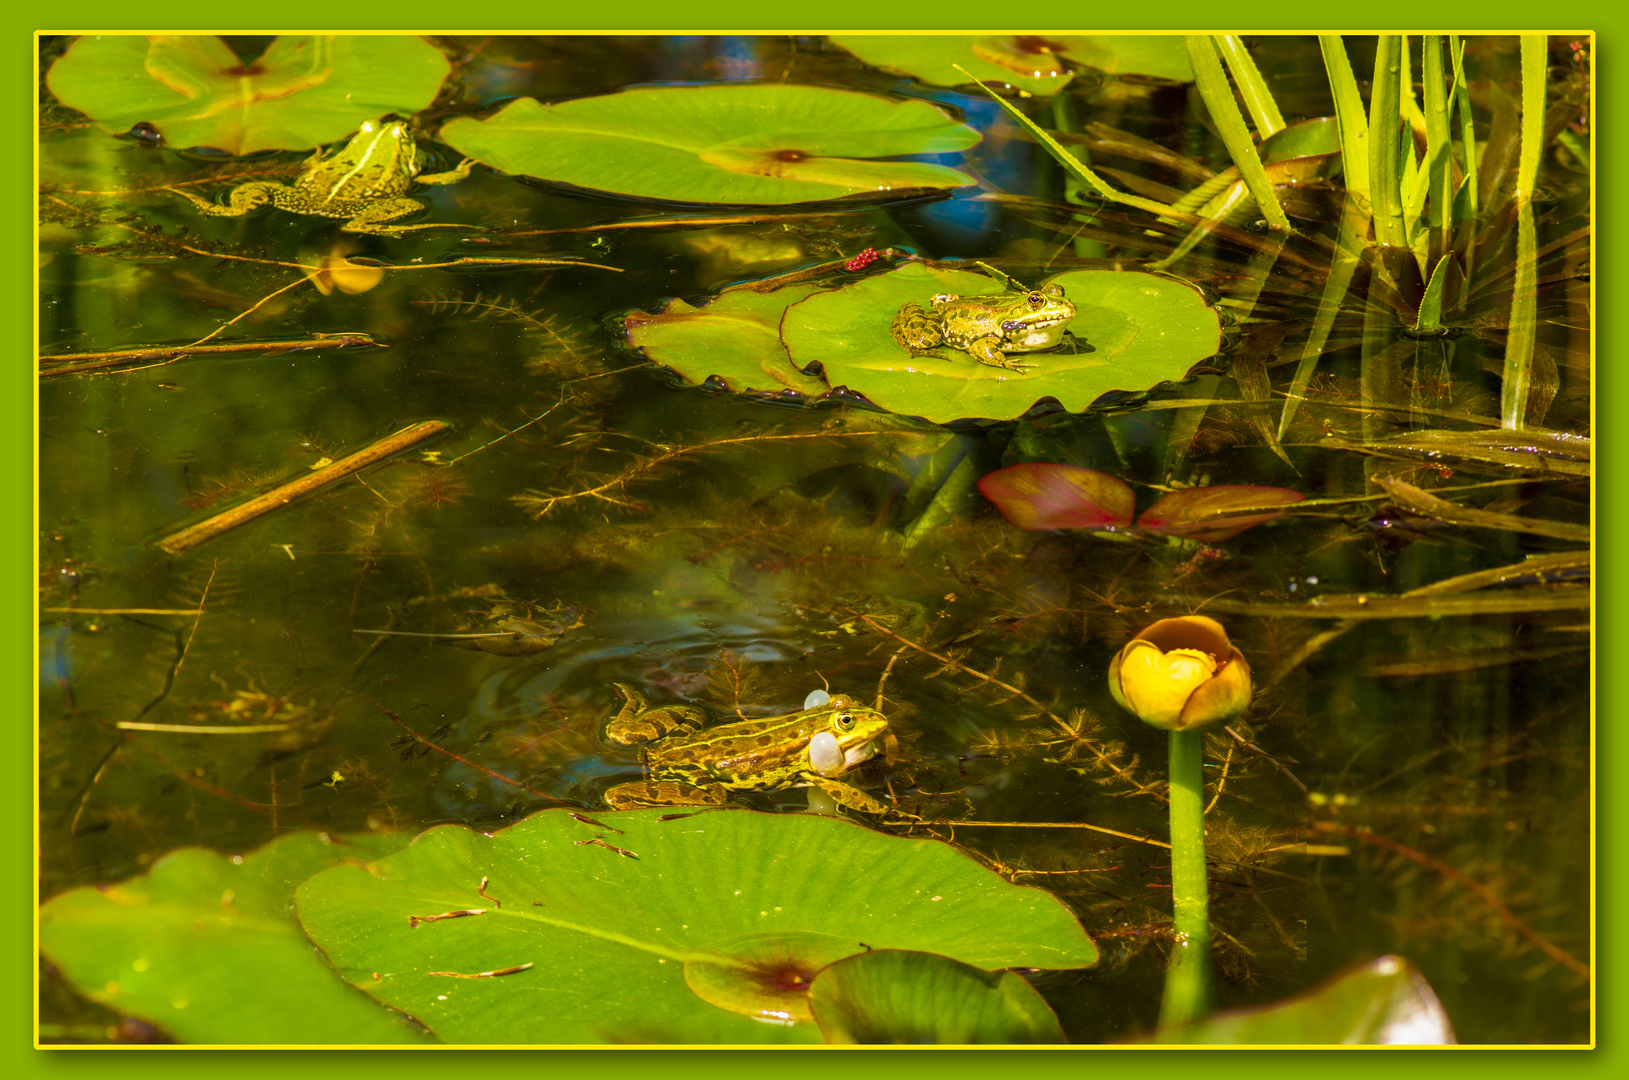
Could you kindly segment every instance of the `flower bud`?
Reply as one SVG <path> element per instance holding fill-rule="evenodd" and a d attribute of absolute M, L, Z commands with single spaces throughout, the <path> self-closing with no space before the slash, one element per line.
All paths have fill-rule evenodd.
<path fill-rule="evenodd" d="M 1110 666 L 1109 685 L 1114 701 L 1152 726 L 1168 730 L 1200 730 L 1216 726 L 1240 715 L 1249 704 L 1252 688 L 1249 666 L 1242 654 L 1231 644 L 1221 624 L 1209 618 L 1196 615 L 1160 620 L 1145 628 L 1116 655 Z"/>

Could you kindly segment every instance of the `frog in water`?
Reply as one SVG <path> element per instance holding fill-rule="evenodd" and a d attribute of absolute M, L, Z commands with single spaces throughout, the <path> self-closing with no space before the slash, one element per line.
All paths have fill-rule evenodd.
<path fill-rule="evenodd" d="M 891 337 L 913 356 L 934 355 L 932 350 L 944 344 L 967 353 L 982 364 L 1019 372 L 1037 365 L 1009 360 L 1008 353 L 1048 350 L 1073 339 L 1066 327 L 1077 312 L 1060 285 L 1050 284 L 1039 290 L 1020 290 L 991 295 L 965 296 L 941 294 L 933 296 L 929 310 L 911 301 L 901 306 L 890 327 Z"/>
<path fill-rule="evenodd" d="M 887 720 L 879 711 L 855 704 L 851 699 L 818 691 L 810 695 L 803 711 L 777 717 L 744 720 L 707 727 L 708 712 L 696 706 L 679 704 L 651 708 L 642 694 L 623 684 L 613 684 L 626 701 L 605 729 L 605 741 L 618 746 L 639 746 L 648 779 L 616 785 L 605 792 L 604 799 L 615 810 L 652 806 L 718 806 L 726 803 L 729 791 L 819 787 L 843 805 L 873 813 L 885 813 L 888 808 L 860 790 L 836 779 L 872 758 L 888 732 Z"/>
<path fill-rule="evenodd" d="M 290 185 L 272 181 L 253 181 L 232 190 L 229 205 L 222 206 L 175 188 L 166 189 L 189 200 L 205 214 L 213 216 L 241 216 L 268 204 L 289 212 L 345 219 L 342 231 L 390 236 L 417 229 L 460 226 L 444 224 L 393 225 L 389 223 L 425 208 L 422 202 L 406 196 L 413 184 L 449 184 L 467 177 L 474 162 L 466 158 L 452 171 L 421 175 L 422 158 L 406 121 L 367 121 L 345 145 L 328 157 L 321 151 L 308 160 L 300 176 Z"/>

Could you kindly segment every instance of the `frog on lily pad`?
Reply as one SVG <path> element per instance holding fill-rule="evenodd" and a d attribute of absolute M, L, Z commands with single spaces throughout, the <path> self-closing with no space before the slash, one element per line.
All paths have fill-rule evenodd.
<path fill-rule="evenodd" d="M 1039 290 L 1016 289 L 993 295 L 963 296 L 943 293 L 933 296 L 928 310 L 911 301 L 901 305 L 890 327 L 891 337 L 913 356 L 938 355 L 933 351 L 943 345 L 965 352 L 982 364 L 1020 372 L 1038 365 L 1011 360 L 1008 353 L 1044 351 L 1067 344 L 1070 352 L 1081 351 L 1077 341 L 1067 328 L 1077 311 L 1060 284 L 1052 283 Z"/>

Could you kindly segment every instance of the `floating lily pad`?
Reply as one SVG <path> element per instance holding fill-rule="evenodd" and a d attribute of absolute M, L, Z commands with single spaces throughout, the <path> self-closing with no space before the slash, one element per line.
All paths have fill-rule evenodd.
<path fill-rule="evenodd" d="M 120 1013 L 145 1019 L 185 1042 L 217 1044 L 309 1044 L 410 1043 L 426 1041 L 408 1022 L 342 982 L 313 949 L 290 913 L 294 887 L 315 872 L 340 863 L 378 858 L 399 848 L 406 838 L 393 833 L 331 839 L 313 832 L 290 833 L 239 859 L 198 848 L 182 848 L 161 858 L 148 873 L 116 885 L 75 889 L 50 899 L 40 908 L 40 948 L 83 995 Z"/>
<path fill-rule="evenodd" d="M 1304 993 L 1265 1008 L 1220 1013 L 1191 1026 L 1158 1032 L 1149 1042 L 1173 1044 L 1242 1045 L 1442 1045 L 1456 1042 L 1447 1014 L 1425 978 L 1414 965 L 1397 956 L 1384 956 L 1341 972 Z"/>
<path fill-rule="evenodd" d="M 456 119 L 443 126 L 439 138 L 463 154 L 504 172 L 642 198 L 713 204 L 786 204 L 910 190 L 952 188 L 974 184 L 972 176 L 942 165 L 869 159 L 962 151 L 979 142 L 979 134 L 926 102 L 893 100 L 869 94 L 819 87 L 769 84 L 645 88 L 545 105 L 531 98 L 518 99 L 487 120 Z"/>
<path fill-rule="evenodd" d="M 1186 83 L 1193 77 L 1181 35 L 993 35 L 964 37 L 949 35 L 835 35 L 830 39 L 869 64 L 937 86 L 963 86 L 971 81 L 956 65 L 982 82 L 1009 85 L 1032 94 L 1051 95 L 1069 84 L 1074 73 L 1062 59 L 1121 75 L 1147 75 Z"/>
<path fill-rule="evenodd" d="M 453 825 L 425 832 L 406 850 L 366 867 L 338 867 L 313 877 L 299 891 L 299 920 L 346 979 L 422 1022 L 447 1041 L 466 1043 L 582 1043 L 628 1041 L 738 1043 L 819 1041 L 814 1024 L 794 1020 L 789 1004 L 827 963 L 875 947 L 937 952 L 984 969 L 1085 967 L 1096 961 L 1095 947 L 1066 907 L 1046 891 L 1012 885 L 946 843 L 889 837 L 840 819 L 734 810 L 678 814 L 651 809 L 600 813 L 592 824 L 551 809 L 489 835 Z"/>
<path fill-rule="evenodd" d="M 344 138 L 366 121 L 389 113 L 412 114 L 431 104 L 451 68 L 446 56 L 420 37 L 392 35 L 278 36 L 249 67 L 217 36 L 92 35 L 79 38 L 49 71 L 46 84 L 63 103 L 86 113 L 106 131 L 119 134 L 142 122 L 153 125 L 173 147 L 211 147 L 239 155 L 265 150 L 309 148 Z"/>
<path fill-rule="evenodd" d="M 1041 398 L 1053 397 L 1068 411 L 1080 411 L 1112 391 L 1140 391 L 1183 378 L 1193 365 L 1217 352 L 1220 342 L 1220 321 L 1197 290 L 1169 277 L 1126 271 L 1076 271 L 1049 280 L 1062 286 L 1078 312 L 1069 329 L 1093 351 L 1018 353 L 1019 360 L 1037 365 L 1024 373 L 983 365 L 964 352 L 944 347 L 937 356 L 912 356 L 890 335 L 890 325 L 901 304 L 911 301 L 926 305 L 933 294 L 979 295 L 1004 292 L 1004 284 L 982 273 L 937 269 L 916 262 L 847 287 L 814 294 L 788 309 L 780 331 L 792 363 L 802 370 L 819 361 L 831 387 L 846 386 L 884 409 L 941 423 L 965 418 L 1008 419 L 1022 415 Z"/>
<path fill-rule="evenodd" d="M 876 1044 L 920 1043 L 941 1044 L 1016 1044 L 1065 1042 L 1057 1017 L 1042 997 L 1020 976 L 1011 972 L 990 972 L 938 955 L 898 950 L 877 950 L 842 959 L 820 973 L 809 993 L 813 1013 L 828 1042 Z"/>
<path fill-rule="evenodd" d="M 697 384 L 713 379 L 734 391 L 780 391 L 787 388 L 812 397 L 828 390 L 821 378 L 804 374 L 793 365 L 780 338 L 780 324 L 788 306 L 818 290 L 814 285 L 793 285 L 765 294 L 746 289 L 727 292 L 700 309 L 676 298 L 658 315 L 637 312 L 625 318 L 629 345 L 644 349 L 652 360 L 673 368 Z"/>

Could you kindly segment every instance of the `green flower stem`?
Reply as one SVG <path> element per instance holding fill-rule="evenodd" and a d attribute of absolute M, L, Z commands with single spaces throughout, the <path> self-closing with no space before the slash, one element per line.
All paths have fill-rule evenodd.
<path fill-rule="evenodd" d="M 1187 1023 L 1206 1017 L 1212 1005 L 1213 987 L 1204 829 L 1203 737 L 1198 731 L 1170 731 L 1169 736 L 1169 786 L 1174 922 L 1179 941 L 1167 976 L 1159 1020 L 1162 1029 Z"/>

